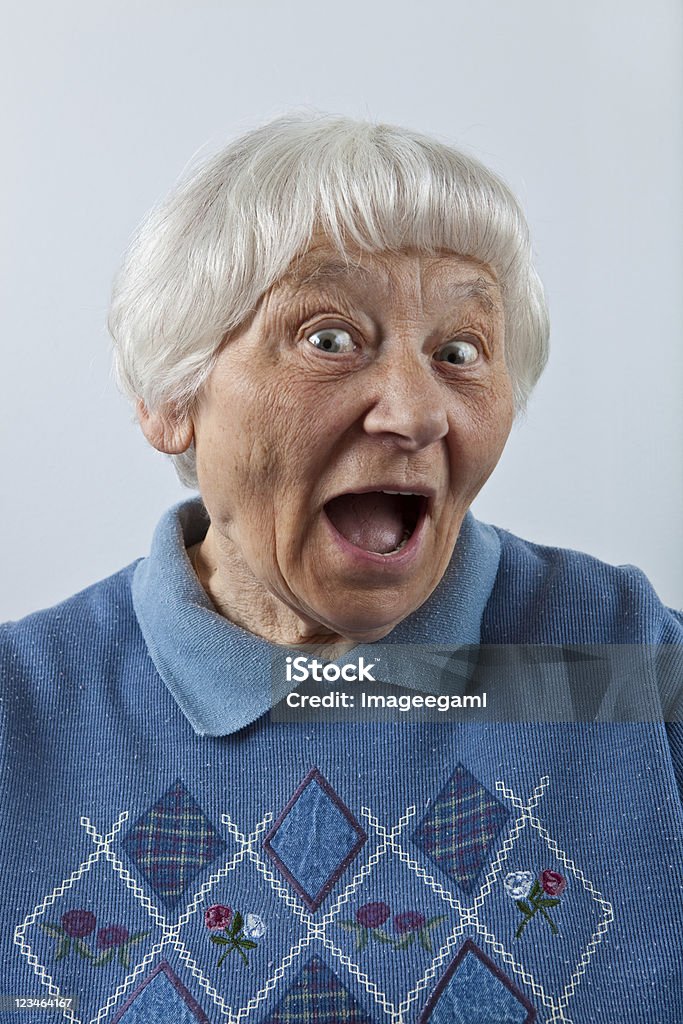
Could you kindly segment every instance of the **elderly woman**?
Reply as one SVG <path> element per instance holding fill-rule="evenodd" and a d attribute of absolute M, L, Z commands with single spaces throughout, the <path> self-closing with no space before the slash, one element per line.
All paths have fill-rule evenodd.
<path fill-rule="evenodd" d="M 408 130 L 341 119 L 284 118 L 239 139 L 180 185 L 137 235 L 115 287 L 110 321 L 119 373 L 150 444 L 173 457 L 181 479 L 202 495 L 170 510 L 160 521 L 148 556 L 57 607 L 8 626 L 2 631 L 4 848 L 3 1008 L 45 1006 L 24 1019 L 106 1022 L 191 1021 L 318 1024 L 681 1022 L 683 1009 L 678 933 L 681 921 L 681 733 L 660 711 L 676 703 L 682 621 L 660 603 L 643 574 L 569 551 L 540 547 L 474 520 L 469 507 L 495 465 L 546 359 L 547 316 L 521 210 L 504 183 L 475 160 Z M 616 714 L 624 668 L 638 661 L 637 688 L 660 714 Z M 502 721 L 513 703 L 532 693 L 517 721 Z M 385 684 L 371 714 L 360 715 L 378 684 Z"/>

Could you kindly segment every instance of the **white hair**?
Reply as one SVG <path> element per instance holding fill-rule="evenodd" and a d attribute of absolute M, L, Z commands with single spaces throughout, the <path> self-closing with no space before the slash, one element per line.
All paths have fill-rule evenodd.
<path fill-rule="evenodd" d="M 240 137 L 185 178 L 147 218 L 132 241 L 114 285 L 108 325 L 114 340 L 116 376 L 125 393 L 151 410 L 172 409 L 189 412 L 211 370 L 224 337 L 252 315 L 261 297 L 308 247 L 314 232 L 323 231 L 344 254 L 352 243 L 367 251 L 446 250 L 487 263 L 496 274 L 504 302 L 507 359 L 517 411 L 521 411 L 547 360 L 548 320 L 542 285 L 533 267 L 528 227 L 521 206 L 504 182 L 476 159 L 438 141 L 403 128 L 322 115 L 296 114 L 282 117 Z M 193 445 L 187 452 L 174 458 L 179 477 L 187 486 L 197 486 Z"/>

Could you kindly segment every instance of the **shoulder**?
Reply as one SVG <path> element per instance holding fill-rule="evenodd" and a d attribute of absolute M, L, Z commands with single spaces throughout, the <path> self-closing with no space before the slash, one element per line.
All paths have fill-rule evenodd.
<path fill-rule="evenodd" d="M 683 643 L 683 614 L 668 608 L 661 602 L 645 574 L 633 565 L 613 566 L 580 551 L 536 544 L 495 527 L 501 543 L 501 553 L 497 577 L 485 613 L 482 631 L 490 643 Z"/>
<path fill-rule="evenodd" d="M 71 670 L 78 665 L 82 675 L 100 663 L 116 656 L 117 651 L 139 633 L 132 603 L 131 582 L 137 561 L 109 577 L 94 584 L 53 607 L 33 613 L 19 620 L 0 625 L 0 680 L 5 686 L 9 680 L 20 678 L 54 680 L 72 675 Z"/>

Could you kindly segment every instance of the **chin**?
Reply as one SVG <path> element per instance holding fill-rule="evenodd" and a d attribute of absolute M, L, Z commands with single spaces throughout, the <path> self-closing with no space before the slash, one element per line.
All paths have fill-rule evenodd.
<path fill-rule="evenodd" d="M 381 640 L 391 632 L 400 622 L 411 614 L 420 605 L 414 604 L 397 608 L 383 607 L 380 614 L 375 599 L 369 615 L 366 607 L 360 607 L 353 611 L 347 607 L 343 620 L 339 619 L 338 612 L 328 620 L 324 619 L 337 634 L 344 639 L 358 643 L 371 643 Z"/>

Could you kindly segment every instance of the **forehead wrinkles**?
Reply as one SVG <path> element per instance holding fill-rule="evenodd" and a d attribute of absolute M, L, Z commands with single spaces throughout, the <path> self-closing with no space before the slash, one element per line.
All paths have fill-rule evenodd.
<path fill-rule="evenodd" d="M 491 314 L 501 311 L 500 292 L 497 284 L 478 261 L 452 254 L 392 253 L 364 253 L 346 256 L 321 246 L 308 251 L 296 260 L 289 270 L 270 290 L 274 298 L 288 298 L 300 291 L 362 294 L 379 289 L 385 291 L 393 303 L 406 300 L 416 306 L 445 301 L 459 305 L 474 301 L 485 312 Z"/>

